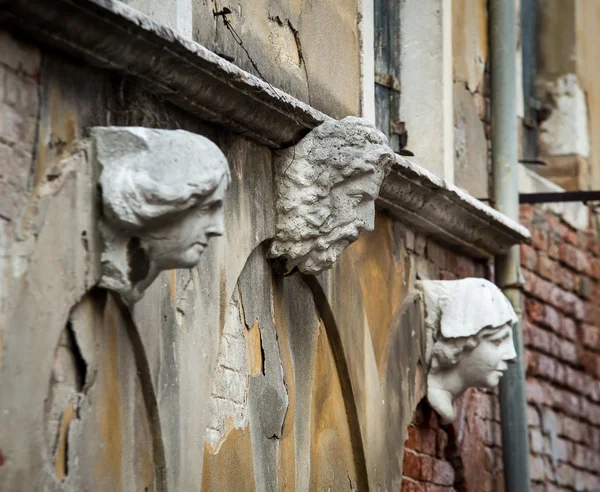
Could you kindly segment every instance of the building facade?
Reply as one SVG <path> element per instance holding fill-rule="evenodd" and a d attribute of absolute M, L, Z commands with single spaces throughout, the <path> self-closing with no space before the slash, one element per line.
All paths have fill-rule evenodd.
<path fill-rule="evenodd" d="M 487 336 L 515 332 L 518 373 L 524 367 L 530 490 L 600 490 L 600 239 L 595 211 L 581 202 L 520 206 L 520 221 L 496 210 L 492 166 L 492 74 L 488 1 L 480 0 L 338 0 L 332 1 L 84 0 L 0 0 L 0 490 L 76 491 L 307 490 L 498 491 L 506 488 L 499 389 L 470 387 L 471 368 L 458 378 L 460 389 L 449 390 L 451 418 L 447 418 L 432 395 L 437 343 L 454 346 L 477 337 L 448 367 L 462 364 Z M 590 1 L 522 0 L 516 4 L 515 72 L 519 191 L 526 193 L 598 188 L 600 174 L 594 55 L 599 10 Z M 522 310 L 498 309 L 496 290 L 481 279 L 498 280 L 494 259 L 520 247 Z M 449 286 L 448 303 L 428 294 L 427 285 Z M 454 281 L 471 278 L 484 290 L 462 289 Z M 435 311 L 450 324 L 430 321 Z"/>

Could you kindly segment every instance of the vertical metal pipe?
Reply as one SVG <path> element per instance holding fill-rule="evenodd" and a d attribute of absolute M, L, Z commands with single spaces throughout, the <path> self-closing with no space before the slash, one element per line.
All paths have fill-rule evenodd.
<path fill-rule="evenodd" d="M 498 210 L 511 218 L 519 220 L 517 152 L 516 76 L 516 13 L 514 0 L 489 0 L 491 74 L 492 136 L 492 151 L 494 196 Z M 519 247 L 515 245 L 507 254 L 495 257 L 495 270 L 496 282 L 511 302 L 519 319 L 513 331 L 518 360 L 512 364 L 500 383 L 500 400 L 505 492 L 528 492 L 530 488 L 529 461 L 529 450 L 523 355 L 520 266 Z"/>

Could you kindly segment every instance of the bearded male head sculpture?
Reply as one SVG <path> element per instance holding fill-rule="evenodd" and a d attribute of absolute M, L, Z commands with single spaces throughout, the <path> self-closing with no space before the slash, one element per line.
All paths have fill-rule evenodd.
<path fill-rule="evenodd" d="M 144 291 L 163 270 L 192 267 L 197 264 L 210 238 L 224 234 L 223 204 L 231 178 L 226 158 L 217 146 L 207 138 L 182 130 L 158 130 L 135 127 L 94 127 L 92 132 L 94 155 L 101 170 L 100 181 L 102 200 L 101 232 L 104 244 L 102 256 L 102 275 L 99 285 L 118 292 L 128 304 L 141 299 Z"/>
<path fill-rule="evenodd" d="M 285 269 L 289 272 L 296 268 L 304 273 L 316 274 L 331 267 L 343 250 L 358 238 L 360 232 L 374 230 L 374 202 L 378 195 L 380 187 L 395 158 L 385 135 L 364 119 L 353 117 L 347 117 L 339 121 L 328 121 L 313 130 L 296 145 L 279 153 L 276 162 L 277 229 L 270 251 L 270 257 L 285 259 Z"/>
<path fill-rule="evenodd" d="M 431 405 L 441 416 L 444 423 L 451 423 L 455 417 L 454 401 L 469 387 L 496 387 L 509 364 L 517 359 L 512 334 L 512 327 L 518 320 L 509 301 L 496 285 L 484 279 L 469 278 L 454 281 L 422 281 L 417 285 L 423 292 L 426 316 L 425 321 L 427 333 L 427 359 L 429 366 L 427 381 L 427 396 Z"/>

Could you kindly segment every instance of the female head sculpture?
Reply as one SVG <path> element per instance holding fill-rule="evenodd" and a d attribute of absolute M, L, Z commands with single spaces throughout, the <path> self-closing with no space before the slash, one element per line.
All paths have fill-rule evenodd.
<path fill-rule="evenodd" d="M 454 281 L 421 281 L 419 285 L 424 297 L 427 337 L 427 359 L 429 363 L 427 382 L 427 396 L 431 405 L 441 416 L 444 423 L 452 422 L 455 417 L 454 402 L 469 387 L 496 387 L 509 364 L 517 359 L 512 334 L 512 327 L 518 320 L 510 303 L 497 286 L 485 279 L 469 278 Z"/>
<path fill-rule="evenodd" d="M 387 137 L 366 120 L 355 117 L 347 117 L 339 121 L 327 121 L 313 130 L 296 145 L 279 153 L 276 164 L 277 228 L 276 235 L 271 246 L 270 257 L 285 259 L 287 272 L 297 268 L 303 273 L 316 274 L 331 267 L 343 250 L 358 238 L 360 232 L 374 230 L 375 203 L 379 189 L 395 158 L 393 151 L 388 145 Z"/>
<path fill-rule="evenodd" d="M 135 127 L 94 127 L 92 131 L 95 158 L 101 170 L 100 183 L 102 198 L 102 214 L 101 229 L 104 245 L 100 286 L 117 291 L 129 303 L 138 301 L 145 290 L 161 271 L 178 268 L 190 268 L 197 264 L 210 238 L 222 235 L 224 231 L 223 204 L 231 178 L 226 158 L 217 146 L 207 138 L 182 130 L 158 130 Z"/>

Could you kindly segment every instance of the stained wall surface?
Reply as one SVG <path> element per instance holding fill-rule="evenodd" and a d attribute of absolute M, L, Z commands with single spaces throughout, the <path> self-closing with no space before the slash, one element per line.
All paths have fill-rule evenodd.
<path fill-rule="evenodd" d="M 360 114 L 360 42 L 357 0 L 309 1 L 243 0 L 233 3 L 200 0 L 184 1 L 125 0 L 126 3 L 173 29 L 184 37 L 193 39 L 247 71 L 335 118 Z M 226 7 L 230 12 L 226 18 L 230 27 L 225 25 L 223 16 L 215 16 L 214 12 L 222 12 Z"/>
<path fill-rule="evenodd" d="M 11 32 L 1 31 L 3 91 L 0 140 L 5 158 L 1 160 L 2 212 L 0 363 L 0 490 L 316 490 L 398 490 L 401 485 L 403 449 L 407 428 L 423 389 L 423 356 L 422 307 L 413 287 L 417 273 L 425 268 L 410 255 L 411 231 L 382 213 L 376 216 L 376 228 L 349 248 L 332 270 L 317 277 L 277 275 L 265 257 L 269 238 L 274 236 L 273 161 L 270 149 L 197 120 L 152 95 L 133 79 L 97 69 L 47 50 Z M 225 236 L 212 241 L 196 269 L 163 272 L 131 313 L 113 293 L 96 287 L 99 276 L 98 200 L 97 175 L 86 148 L 90 127 L 97 125 L 132 125 L 189 130 L 212 139 L 226 154 L 233 175 L 225 211 Z"/>

